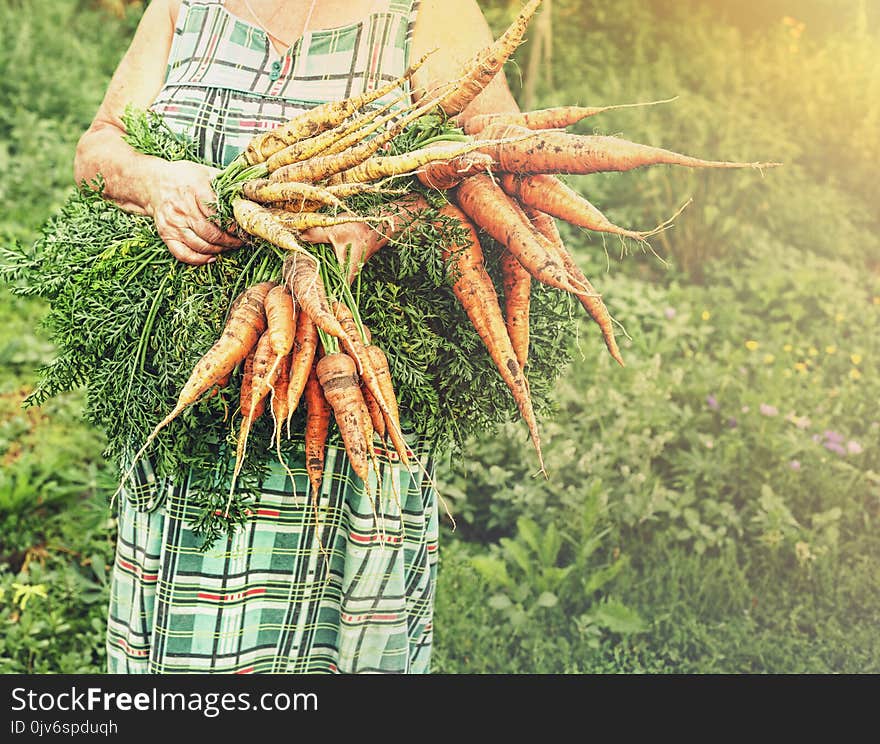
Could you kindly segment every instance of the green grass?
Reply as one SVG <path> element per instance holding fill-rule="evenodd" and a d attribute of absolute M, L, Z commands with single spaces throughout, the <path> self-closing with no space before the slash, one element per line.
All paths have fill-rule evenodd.
<path fill-rule="evenodd" d="M 784 160 L 785 168 L 765 173 L 687 173 L 660 168 L 621 175 L 570 179 L 616 222 L 643 229 L 662 220 L 690 195 L 695 201 L 653 245 L 666 261 L 626 246 L 569 229 L 564 237 L 632 340 L 622 339 L 625 370 L 610 361 L 592 324 L 580 322 L 573 363 L 562 375 L 556 412 L 540 421 L 550 481 L 531 478 L 536 468 L 523 426 L 511 425 L 468 446 L 463 456 L 441 468 L 442 487 L 459 523 L 455 533 L 442 527 L 433 666 L 439 673 L 856 673 L 880 671 L 880 445 L 880 227 L 875 207 L 880 99 L 876 38 L 822 0 L 798 4 L 779 2 L 738 28 L 726 20 L 738 10 L 712 15 L 689 4 L 558 0 L 556 7 L 555 80 L 538 86 L 540 103 L 611 103 L 681 96 L 667 107 L 616 112 L 581 126 L 711 157 Z M 46 308 L 0 291 L 0 672 L 100 672 L 114 523 L 105 501 L 114 484 L 101 455 L 103 437 L 80 423 L 81 398 L 69 395 L 38 409 L 20 409 L 37 367 L 52 357 L 38 324 Z M 0 59 L 18 74 L 0 80 L 1 238 L 26 240 L 65 197 L 74 142 L 85 127 L 131 30 L 70 0 L 42 0 L 22 25 L 14 2 L 0 6 Z M 497 30 L 512 6 L 501 1 L 482 4 Z M 801 31 L 776 16 L 801 12 L 808 25 Z M 509 66 L 510 80 L 518 88 L 517 65 Z M 39 59 L 55 59 L 51 73 Z"/>

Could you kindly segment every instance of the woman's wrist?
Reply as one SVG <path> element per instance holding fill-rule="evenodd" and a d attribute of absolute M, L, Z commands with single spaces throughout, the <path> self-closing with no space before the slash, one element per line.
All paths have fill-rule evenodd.
<path fill-rule="evenodd" d="M 81 138 L 74 158 L 74 177 L 77 184 L 101 179 L 103 186 L 103 195 L 128 212 L 139 214 L 150 214 L 156 198 L 153 186 L 165 160 L 139 153 L 124 140 L 124 131 L 113 125 L 93 125 Z"/>

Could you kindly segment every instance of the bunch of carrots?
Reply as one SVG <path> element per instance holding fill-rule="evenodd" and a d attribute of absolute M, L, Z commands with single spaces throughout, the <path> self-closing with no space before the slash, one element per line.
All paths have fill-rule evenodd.
<path fill-rule="evenodd" d="M 420 60 L 401 78 L 372 92 L 313 108 L 272 131 L 256 137 L 223 176 L 229 188 L 217 189 L 241 230 L 284 251 L 282 282 L 250 286 L 235 299 L 221 337 L 196 365 L 175 406 L 147 440 L 144 450 L 164 427 L 203 396 L 225 385 L 239 364 L 243 369 L 240 399 L 242 420 L 235 473 L 239 471 L 251 425 L 269 406 L 275 422 L 275 441 L 304 396 L 307 405 L 306 446 L 308 472 L 315 497 L 320 486 L 329 421 L 333 414 L 355 472 L 366 482 L 373 457 L 373 434 L 389 438 L 402 463 L 410 464 L 387 359 L 362 322 L 348 287 L 365 261 L 410 228 L 428 208 L 424 190 L 443 191 L 447 201 L 430 224 L 449 235 L 442 252 L 453 278 L 452 287 L 517 404 L 544 471 L 540 437 L 526 377 L 529 343 L 529 299 L 532 279 L 575 296 L 600 329 L 610 355 L 623 366 L 611 319 L 603 300 L 562 243 L 554 217 L 588 229 L 644 241 L 670 221 L 647 233 L 617 227 L 587 200 L 558 180 L 557 175 L 630 170 L 655 163 L 704 168 L 764 168 L 777 164 L 708 161 L 612 137 L 575 135 L 564 130 L 572 123 L 617 107 L 559 107 L 530 112 L 477 116 L 468 120 L 456 141 L 435 141 L 409 152 L 388 154 L 389 145 L 410 125 L 431 114 L 454 120 L 493 78 L 520 43 L 540 0 L 530 0 L 510 27 L 465 66 L 460 77 L 410 105 L 393 95 L 425 60 Z M 362 245 L 351 246 L 346 266 L 335 265 L 304 247 L 303 232 L 354 222 L 369 226 Z M 486 269 L 478 231 L 482 230 L 500 245 L 504 292 L 501 300 Z M 379 195 L 383 202 L 378 214 L 363 215 L 350 205 L 365 193 Z M 389 95 L 393 100 L 386 106 L 371 105 Z"/>

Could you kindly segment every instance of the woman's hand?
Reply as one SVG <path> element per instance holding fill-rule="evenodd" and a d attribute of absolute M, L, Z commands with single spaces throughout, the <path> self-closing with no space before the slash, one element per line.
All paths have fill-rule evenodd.
<path fill-rule="evenodd" d="M 357 273 L 363 260 L 374 252 L 378 243 L 382 240 L 382 236 L 375 231 L 370 225 L 364 222 L 351 222 L 324 228 L 312 228 L 299 234 L 303 241 L 311 243 L 328 243 L 332 245 L 340 266 L 350 265 L 349 282 Z"/>
<path fill-rule="evenodd" d="M 150 181 L 146 211 L 154 220 L 159 234 L 173 255 L 182 262 L 193 265 L 202 265 L 216 260 L 216 254 L 241 245 L 242 241 L 235 236 L 221 229 L 211 218 L 214 212 L 210 205 L 217 200 L 211 184 L 219 169 L 188 161 L 165 162 L 157 160 L 154 177 Z"/>

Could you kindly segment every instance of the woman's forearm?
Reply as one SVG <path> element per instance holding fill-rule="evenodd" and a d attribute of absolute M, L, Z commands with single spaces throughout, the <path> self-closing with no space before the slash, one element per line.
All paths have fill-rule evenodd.
<path fill-rule="evenodd" d="M 124 134 L 116 125 L 95 123 L 83 134 L 78 143 L 74 161 L 74 177 L 77 185 L 84 181 L 91 181 L 100 175 L 104 184 L 104 196 L 113 201 L 126 211 L 139 214 L 152 215 L 154 210 L 153 185 L 159 180 L 164 161 L 159 158 L 139 153 L 123 139 Z"/>

